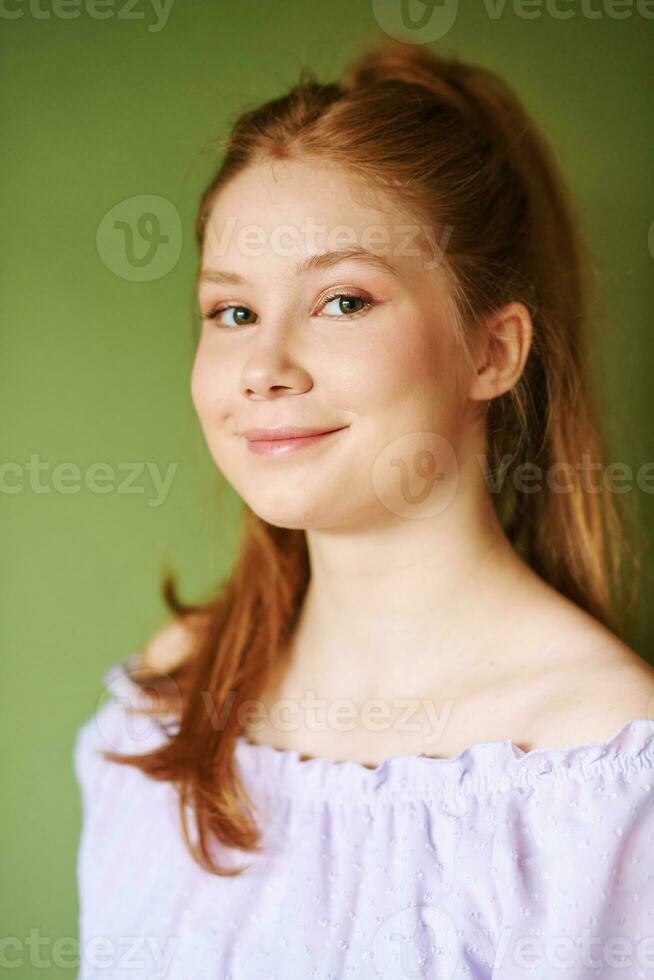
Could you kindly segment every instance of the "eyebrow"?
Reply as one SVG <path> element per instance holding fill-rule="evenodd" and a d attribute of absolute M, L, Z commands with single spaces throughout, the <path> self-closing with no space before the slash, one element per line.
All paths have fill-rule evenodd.
<path fill-rule="evenodd" d="M 397 278 L 401 276 L 398 268 L 380 255 L 363 248 L 346 247 L 317 253 L 302 259 L 294 265 L 291 271 L 291 276 L 297 277 L 311 271 L 325 269 L 344 261 L 348 260 L 370 265 Z M 200 270 L 197 283 L 208 282 L 222 284 L 247 284 L 248 280 L 242 276 L 231 271 L 205 268 Z"/>

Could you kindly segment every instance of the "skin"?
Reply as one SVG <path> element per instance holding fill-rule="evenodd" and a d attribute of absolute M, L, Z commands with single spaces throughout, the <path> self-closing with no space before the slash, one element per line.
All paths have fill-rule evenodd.
<path fill-rule="evenodd" d="M 405 250 L 397 228 L 408 219 L 380 195 L 363 194 L 351 177 L 313 161 L 253 165 L 222 189 L 210 213 L 200 272 L 215 279 L 217 270 L 239 274 L 244 282 L 199 281 L 198 301 L 203 320 L 191 378 L 192 399 L 210 452 L 218 468 L 251 509 L 273 525 L 306 530 L 312 570 L 311 582 L 282 683 L 262 699 L 264 722 L 244 727 L 250 739 L 310 755 L 377 763 L 388 755 L 418 753 L 447 758 L 476 741 L 511 739 L 525 749 L 609 738 L 621 724 L 654 708 L 654 671 L 612 633 L 545 583 L 522 561 L 501 531 L 478 458 L 486 452 L 483 406 L 516 384 L 524 368 L 534 332 L 529 314 L 523 304 L 512 302 L 479 326 L 472 366 L 458 355 L 444 270 Z M 284 425 L 345 429 L 287 457 L 253 455 L 241 433 L 246 427 Z M 294 267 L 301 260 L 339 244 L 333 231 L 346 223 L 351 238 L 393 263 L 396 275 L 352 258 L 297 274 Z M 284 697 L 297 707 L 309 690 L 327 706 L 342 698 L 355 707 L 356 719 L 348 726 L 309 724 L 307 712 L 277 717 L 272 709 Z M 360 712 L 376 698 L 390 707 L 391 720 L 373 727 Z M 256 250 L 238 236 L 250 225 L 260 230 Z M 368 236 L 373 225 L 384 229 L 383 245 L 375 247 Z M 436 480 L 420 471 L 419 461 L 430 461 L 440 474 Z M 274 239 L 281 226 L 296 232 L 279 247 Z M 343 293 L 357 293 L 366 302 L 328 299 Z M 409 727 L 396 705 L 411 703 Z M 210 319 L 209 313 L 227 304 L 233 307 Z M 311 239 L 310 221 L 324 231 Z M 402 472 L 413 493 L 402 491 Z"/>

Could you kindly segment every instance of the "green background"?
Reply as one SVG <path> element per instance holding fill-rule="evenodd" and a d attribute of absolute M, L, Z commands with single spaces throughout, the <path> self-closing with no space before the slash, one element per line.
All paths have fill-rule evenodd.
<path fill-rule="evenodd" d="M 350 0 L 213 2 L 176 0 L 161 30 L 151 4 L 138 0 L 129 19 L 119 15 L 125 0 L 104 7 L 111 15 L 99 21 L 83 6 L 53 8 L 49 0 L 5 0 L 0 23 L 3 152 L 1 269 L 2 273 L 2 460 L 17 464 L 24 483 L 17 493 L 2 492 L 2 667 L 5 786 L 2 810 L 2 936 L 18 939 L 5 955 L 25 963 L 7 972 L 17 978 L 75 975 L 76 966 L 36 967 L 24 942 L 32 929 L 51 941 L 41 952 L 47 960 L 56 937 L 77 937 L 76 853 L 81 811 L 71 762 L 74 733 L 97 705 L 103 670 L 140 647 L 165 616 L 157 585 L 164 560 L 179 570 L 185 599 L 205 592 L 230 566 L 240 504 L 230 488 L 223 492 L 194 415 L 188 386 L 193 350 L 193 278 L 197 263 L 192 231 L 197 197 L 217 158 L 207 143 L 224 137 L 238 111 L 285 91 L 305 63 L 329 81 L 379 28 L 372 4 Z M 572 1 L 573 18 L 523 17 L 510 2 L 493 18 L 480 0 L 462 0 L 453 28 L 432 47 L 489 65 L 514 85 L 549 137 L 576 198 L 604 294 L 605 308 L 594 360 L 604 399 L 613 457 L 636 469 L 652 457 L 651 311 L 653 262 L 647 236 L 654 218 L 652 89 L 654 24 L 635 9 L 619 20 L 606 9 L 593 19 Z M 182 223 L 166 247 L 182 249 L 174 268 L 150 281 L 132 281 L 110 267 L 96 238 L 104 216 L 121 200 L 155 194 L 174 204 Z M 629 642 L 651 660 L 654 613 L 651 554 L 646 566 L 639 626 Z M 147 470 L 121 491 L 125 465 L 149 462 L 161 470 L 176 463 L 171 490 L 159 507 Z M 652 497 L 633 485 L 645 548 L 651 551 Z M 78 465 L 82 480 L 78 493 L 53 485 L 54 467 L 62 462 Z M 83 485 L 90 466 L 100 461 L 114 469 L 107 493 L 95 492 Z M 38 493 L 25 466 L 31 457 L 46 465 Z"/>

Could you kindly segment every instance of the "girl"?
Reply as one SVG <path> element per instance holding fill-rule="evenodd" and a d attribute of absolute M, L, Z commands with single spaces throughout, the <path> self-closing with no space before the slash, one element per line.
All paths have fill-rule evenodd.
<path fill-rule="evenodd" d="M 104 677 L 110 698 L 79 729 L 74 759 L 85 806 L 79 865 L 81 980 L 99 975 L 234 980 L 262 978 L 562 978 L 654 976 L 654 882 L 650 860 L 654 820 L 654 671 L 622 640 L 637 564 L 625 543 L 621 500 L 610 480 L 590 389 L 586 337 L 589 268 L 571 205 L 547 144 L 510 88 L 490 71 L 398 42 L 382 42 L 355 60 L 339 84 L 320 84 L 306 71 L 290 92 L 242 115 L 234 124 L 220 169 L 202 195 L 197 218 L 198 300 L 202 321 L 191 378 L 192 397 L 211 457 L 245 503 L 246 520 L 234 570 L 218 594 L 192 606 L 180 602 L 172 576 L 163 585 L 173 622 Z"/>

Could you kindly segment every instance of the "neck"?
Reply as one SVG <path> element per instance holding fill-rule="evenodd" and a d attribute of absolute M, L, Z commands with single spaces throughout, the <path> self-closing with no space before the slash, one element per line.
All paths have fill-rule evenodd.
<path fill-rule="evenodd" d="M 397 518 L 366 532 L 307 531 L 307 539 L 311 565 L 311 579 L 292 646 L 292 673 L 305 686 L 338 696 L 380 696 L 405 689 L 409 677 L 412 689 L 432 687 L 438 680 L 468 669 L 497 653 L 497 638 L 507 627 L 507 613 L 518 592 L 537 580 L 506 538 L 485 488 L 465 493 L 460 492 L 446 510 L 432 518 L 413 520 Z"/>

